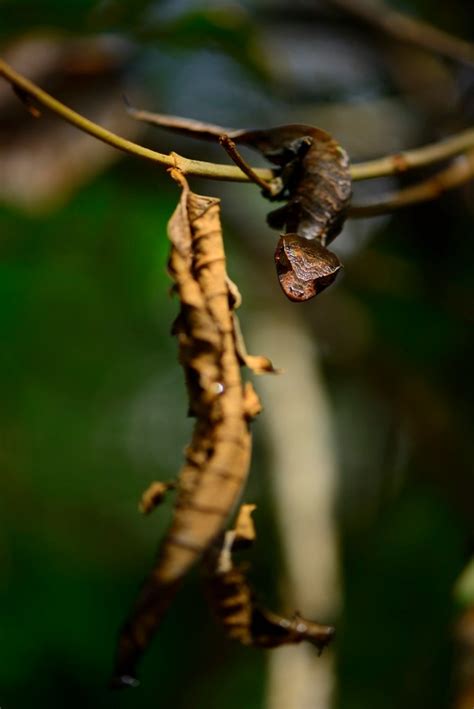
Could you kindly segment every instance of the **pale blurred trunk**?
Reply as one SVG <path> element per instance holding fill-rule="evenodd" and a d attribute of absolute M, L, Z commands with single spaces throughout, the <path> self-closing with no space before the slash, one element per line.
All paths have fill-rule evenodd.
<path fill-rule="evenodd" d="M 325 623 L 336 617 L 340 603 L 337 539 L 333 514 L 336 488 L 336 461 L 331 433 L 330 414 L 324 383 L 317 364 L 317 354 L 312 337 L 295 307 L 285 316 L 267 311 L 245 331 L 252 350 L 267 353 L 284 372 L 281 376 L 260 378 L 258 385 L 264 405 L 262 420 L 271 459 L 271 477 L 287 572 L 284 587 L 284 613 L 293 607 L 306 617 Z M 333 704 L 335 678 L 333 649 L 327 649 L 320 658 L 310 645 L 281 647 L 269 653 L 268 682 L 266 697 L 266 709 L 329 709 Z"/>

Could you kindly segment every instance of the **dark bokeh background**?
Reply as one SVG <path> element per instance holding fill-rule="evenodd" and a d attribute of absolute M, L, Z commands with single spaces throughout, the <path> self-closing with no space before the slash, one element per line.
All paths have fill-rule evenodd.
<path fill-rule="evenodd" d="M 0 704 L 3 709 L 110 707 L 263 708 L 266 654 L 230 644 L 213 625 L 195 573 L 185 586 L 144 663 L 141 690 L 117 695 L 105 690 L 117 631 L 171 514 L 167 505 L 151 520 L 141 519 L 135 502 L 150 480 L 174 477 L 189 432 L 184 387 L 169 330 L 177 307 L 168 295 L 166 224 L 178 196 L 163 170 L 117 155 L 50 116 L 34 121 L 2 83 L 0 87 L 0 309 L 2 410 L 0 414 Z M 474 494 L 472 418 L 474 191 L 472 184 L 433 202 L 390 217 L 350 224 L 335 244 L 345 263 L 345 277 L 319 299 L 301 307 L 321 351 L 333 411 L 341 473 L 338 512 L 343 570 L 344 612 L 338 623 L 338 708 L 343 709 L 454 707 L 456 663 L 452 630 L 463 599 L 453 589 L 471 553 Z M 428 142 L 472 124 L 474 117 L 474 70 L 380 38 L 319 2 L 152 2 L 16 1 L 0 3 L 2 52 L 13 65 L 77 109 L 116 130 L 164 151 L 225 161 L 218 148 L 156 132 L 141 133 L 124 114 L 121 92 L 139 105 L 233 126 L 310 122 L 334 132 L 356 161 Z M 243 323 L 252 312 L 298 307 L 284 302 L 273 274 L 272 255 L 275 237 L 265 226 L 266 205 L 254 187 L 193 182 L 197 190 L 222 196 L 230 270 L 244 296 Z M 474 40 L 471 2 L 418 0 L 408 9 L 445 29 Z M 266 494 L 265 445 L 258 441 L 252 492 L 259 505 L 262 541 L 275 539 L 271 502 Z M 253 577 L 270 601 L 279 597 L 271 581 L 282 574 L 278 556 L 263 553 Z M 397 186 L 395 180 L 357 186 L 356 194 Z"/>

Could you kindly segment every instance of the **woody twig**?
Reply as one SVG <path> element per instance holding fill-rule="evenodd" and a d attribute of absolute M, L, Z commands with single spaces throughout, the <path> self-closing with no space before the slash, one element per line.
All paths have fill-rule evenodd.
<path fill-rule="evenodd" d="M 250 176 L 243 171 L 241 167 L 194 160 L 175 154 L 173 156 L 160 153 L 123 138 L 86 118 L 56 99 L 8 65 L 4 60 L 0 59 L 0 73 L 9 83 L 40 104 L 79 129 L 123 152 L 166 167 L 177 167 L 184 174 L 205 177 L 211 179 L 242 182 L 251 182 Z M 474 127 L 447 139 L 417 149 L 389 155 L 375 160 L 357 163 L 351 166 L 351 179 L 355 181 L 397 174 L 436 163 L 464 153 L 474 147 Z M 274 173 L 272 169 L 251 167 L 252 174 L 265 183 L 274 179 Z"/>
<path fill-rule="evenodd" d="M 350 209 L 350 216 L 358 218 L 380 215 L 395 211 L 404 207 L 437 199 L 445 192 L 461 186 L 474 178 L 474 149 L 461 156 L 453 163 L 428 178 L 413 185 L 371 200 L 366 203 L 353 204 Z"/>

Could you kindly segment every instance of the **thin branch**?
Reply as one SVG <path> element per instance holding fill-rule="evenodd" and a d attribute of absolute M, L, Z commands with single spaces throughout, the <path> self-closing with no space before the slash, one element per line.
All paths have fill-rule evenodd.
<path fill-rule="evenodd" d="M 447 167 L 439 171 L 432 176 L 411 186 L 390 194 L 384 195 L 379 198 L 373 198 L 365 204 L 355 204 L 351 206 L 349 212 L 350 216 L 358 218 L 385 214 L 413 204 L 429 201 L 440 197 L 444 192 L 461 186 L 474 178 L 474 149 L 472 149 Z"/>
<path fill-rule="evenodd" d="M 271 183 L 261 179 L 255 171 L 245 160 L 238 150 L 234 141 L 226 134 L 222 134 L 219 138 L 219 143 L 226 151 L 235 164 L 248 176 L 249 180 L 261 187 L 264 191 L 272 195 L 273 191 Z M 281 184 L 279 188 L 281 189 Z"/>
<path fill-rule="evenodd" d="M 173 156 L 162 154 L 125 139 L 100 126 L 77 113 L 44 91 L 20 74 L 15 71 L 4 61 L 0 58 L 0 74 L 15 87 L 19 88 L 35 99 L 39 103 L 58 115 L 81 130 L 110 145 L 122 151 L 165 166 L 179 168 L 183 174 L 188 174 L 222 180 L 239 181 L 248 181 L 248 177 L 238 167 L 231 165 L 223 165 L 188 159 L 174 154 Z M 256 169 L 254 170 L 262 180 L 272 180 L 273 172 L 269 169 Z"/>
<path fill-rule="evenodd" d="M 351 166 L 351 178 L 355 180 L 375 178 L 400 173 L 444 160 L 464 152 L 469 149 L 474 147 L 474 129 L 471 128 L 435 143 L 416 149 L 390 155 Z M 140 110 L 129 106 L 127 110 L 132 117 L 138 120 L 202 140 L 219 140 L 236 164 L 248 175 L 250 179 L 263 187 L 253 170 L 238 152 L 232 139 L 243 131 L 226 128 L 192 119 Z"/>
<path fill-rule="evenodd" d="M 412 169 L 424 167 L 453 157 L 474 148 L 474 129 L 471 128 L 443 140 L 415 149 L 394 154 L 370 161 L 356 164 L 352 167 L 352 180 L 358 180 L 370 179 L 402 173 Z"/>
<path fill-rule="evenodd" d="M 20 74 L 12 69 L 7 63 L 0 59 L 0 74 L 13 86 L 32 97 L 39 103 L 79 129 L 122 151 L 168 167 L 177 167 L 184 174 L 206 177 L 212 179 L 243 182 L 249 181 L 249 176 L 236 166 L 211 163 L 189 159 L 175 154 L 167 155 L 157 152 L 125 139 L 117 135 L 82 116 L 51 96 Z M 376 160 L 356 164 L 351 167 L 351 176 L 354 181 L 396 174 L 435 163 L 474 149 L 474 130 L 472 128 L 442 141 L 413 150 L 390 155 Z M 270 182 L 274 177 L 273 170 L 264 168 L 251 168 L 259 179 Z"/>
<path fill-rule="evenodd" d="M 474 64 L 474 45 L 469 42 L 454 36 L 423 21 L 403 14 L 388 7 L 382 2 L 375 3 L 371 0 L 327 0 L 330 4 L 358 18 L 368 25 L 403 43 L 410 44 L 438 54 L 453 60 Z"/>

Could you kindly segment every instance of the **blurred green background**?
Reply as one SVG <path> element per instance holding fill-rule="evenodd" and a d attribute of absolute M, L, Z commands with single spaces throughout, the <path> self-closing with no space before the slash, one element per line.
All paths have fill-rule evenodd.
<path fill-rule="evenodd" d="M 168 503 L 146 521 L 137 514 L 137 500 L 149 481 L 174 477 L 192 424 L 186 417 L 186 396 L 170 328 L 177 306 L 168 294 L 166 225 L 179 194 L 163 170 L 116 154 L 48 115 L 34 121 L 3 82 L 0 86 L 0 293 L 2 410 L 0 416 L 0 706 L 4 709 L 99 707 L 259 708 L 265 706 L 266 653 L 233 645 L 214 624 L 202 595 L 197 572 L 187 581 L 143 664 L 141 689 L 117 694 L 106 690 L 117 633 L 171 515 Z M 267 312 L 286 317 L 295 306 L 319 349 L 332 409 L 340 476 L 337 509 L 342 572 L 343 613 L 338 620 L 336 706 L 340 709 L 444 708 L 457 705 L 455 622 L 466 598 L 455 594 L 454 586 L 472 554 L 474 503 L 472 412 L 474 213 L 474 185 L 390 217 L 349 224 L 334 246 L 346 264 L 343 279 L 318 299 L 300 307 L 284 302 L 274 275 L 272 257 L 276 236 L 264 224 L 268 207 L 254 187 L 193 181 L 195 190 L 222 197 L 230 272 L 243 294 L 242 322 Z M 2 54 L 17 68 L 70 105 L 112 129 L 162 151 L 225 162 L 218 148 L 135 126 L 123 110 L 122 92 L 136 105 L 238 127 L 306 121 L 332 131 L 357 161 L 425 143 L 470 126 L 474 119 L 474 70 L 385 40 L 321 2 L 228 2 L 80 0 L 73 2 L 6 0 L 0 3 Z M 269 487 L 272 472 L 259 424 L 249 498 L 258 502 L 259 551 L 253 555 L 253 578 L 265 600 L 279 606 L 278 580 L 284 574 Z M 471 2 L 419 0 L 397 4 L 450 31 L 474 41 Z M 395 179 L 356 187 L 356 196 L 396 187 Z"/>

